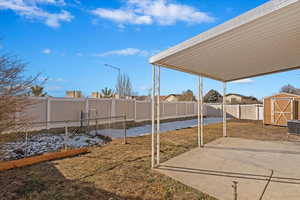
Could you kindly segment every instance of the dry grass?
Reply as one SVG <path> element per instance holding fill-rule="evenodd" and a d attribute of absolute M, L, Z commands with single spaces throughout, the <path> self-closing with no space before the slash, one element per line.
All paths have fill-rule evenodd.
<path fill-rule="evenodd" d="M 214 199 L 207 195 L 188 187 L 150 169 L 151 137 L 148 135 L 128 139 L 129 144 L 124 145 L 122 140 L 115 140 L 103 147 L 90 148 L 91 153 L 83 156 L 56 161 L 48 162 L 28 167 L 8 171 L 4 172 L 0 172 L 0 192 L 3 199 L 99 199 L 186 199 L 190 200 L 197 199 Z M 233 137 L 240 137 L 252 139 L 267 140 L 293 140 L 300 139 L 296 136 L 287 136 L 287 132 L 286 128 L 275 127 L 271 126 L 264 126 L 260 123 L 240 121 L 232 121 L 228 123 L 228 133 Z M 187 151 L 197 146 L 197 128 L 191 128 L 168 132 L 161 135 L 161 157 L 163 161 Z M 205 143 L 213 140 L 221 136 L 222 132 L 222 124 L 213 124 L 205 127 Z"/>

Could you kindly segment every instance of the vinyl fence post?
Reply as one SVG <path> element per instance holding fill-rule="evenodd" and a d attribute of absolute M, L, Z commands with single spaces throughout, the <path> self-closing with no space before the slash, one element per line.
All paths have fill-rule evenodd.
<path fill-rule="evenodd" d="M 29 156 L 28 155 L 28 132 L 26 128 L 25 135 L 25 141 L 26 145 L 25 152 L 25 157 Z"/>
<path fill-rule="evenodd" d="M 112 98 L 111 109 L 111 116 L 116 116 L 116 99 L 114 98 Z"/>
<path fill-rule="evenodd" d="M 254 105 L 256 106 L 256 111 L 257 115 L 256 116 L 258 122 L 259 119 L 259 105 L 258 104 Z"/>
<path fill-rule="evenodd" d="M 124 144 L 127 144 L 127 128 L 126 123 L 127 125 L 126 120 L 126 115 L 124 115 L 124 120 L 123 124 L 124 130 Z"/>
<path fill-rule="evenodd" d="M 97 117 L 95 123 L 96 123 L 95 127 L 96 125 L 95 135 L 97 135 L 98 131 L 98 120 Z"/>
<path fill-rule="evenodd" d="M 69 138 L 68 133 L 68 124 L 67 126 L 68 121 L 66 121 L 65 124 L 65 150 L 67 150 L 68 146 L 67 148 L 68 144 L 68 138 L 69 140 L 68 136 Z"/>
<path fill-rule="evenodd" d="M 235 105 L 237 106 L 237 119 L 240 119 L 240 104 Z"/>
<path fill-rule="evenodd" d="M 137 119 L 137 102 L 135 98 L 134 100 L 134 121 L 138 120 Z"/>
<path fill-rule="evenodd" d="M 51 102 L 49 97 L 47 97 L 47 111 L 46 120 L 47 118 L 46 122 L 47 120 L 46 125 L 46 129 L 50 129 L 50 124 L 51 118 L 50 120 L 51 116 Z"/>

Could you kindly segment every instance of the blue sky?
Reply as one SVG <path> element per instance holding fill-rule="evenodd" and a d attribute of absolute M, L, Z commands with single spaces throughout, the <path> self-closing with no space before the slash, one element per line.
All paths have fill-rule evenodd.
<path fill-rule="evenodd" d="M 28 63 L 27 74 L 33 74 L 41 72 L 43 77 L 49 78 L 44 88 L 52 96 L 64 96 L 65 90 L 81 90 L 86 95 L 105 87 L 114 88 L 116 80 L 117 72 L 104 66 L 105 63 L 120 67 L 122 72 L 128 74 L 131 79 L 135 91 L 141 95 L 147 94 L 151 84 L 151 67 L 148 63 L 149 56 L 198 34 L 241 14 L 268 1 L 266 0 L 247 1 L 233 0 L 188 0 L 95 0 L 91 1 L 85 0 L 0 0 L 0 35 L 1 39 L 0 46 L 2 52 L 9 52 L 19 56 Z M 237 83 L 229 83 L 227 92 L 232 92 L 255 96 L 259 98 L 278 92 L 281 86 L 289 83 L 299 87 L 300 71 L 294 71 L 250 79 Z M 193 89 L 196 93 L 196 77 L 191 75 L 162 68 L 161 75 L 161 94 L 179 93 L 187 89 Z M 222 90 L 222 83 L 205 78 L 204 86 L 205 92 L 211 89 Z"/>

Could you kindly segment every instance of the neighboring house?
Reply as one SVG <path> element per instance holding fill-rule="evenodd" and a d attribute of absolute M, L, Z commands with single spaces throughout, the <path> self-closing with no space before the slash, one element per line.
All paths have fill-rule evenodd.
<path fill-rule="evenodd" d="M 77 91 L 73 90 L 75 91 L 66 91 L 66 97 L 77 98 L 82 98 L 83 96 L 82 97 L 82 92 L 81 91 Z"/>
<path fill-rule="evenodd" d="M 92 92 L 91 94 L 91 98 L 102 98 L 101 92 Z"/>
<path fill-rule="evenodd" d="M 257 98 L 250 96 L 246 96 L 238 94 L 232 93 L 228 94 L 227 94 L 225 98 L 226 98 L 226 103 L 229 104 L 257 104 L 261 103 L 257 100 Z"/>
<path fill-rule="evenodd" d="M 134 99 L 138 101 L 150 101 L 151 100 L 151 96 L 132 96 L 132 99 Z"/>
<path fill-rule="evenodd" d="M 152 97 L 150 96 L 132 96 L 132 99 L 134 99 L 138 101 L 151 101 Z M 165 101 L 166 96 L 160 96 L 160 101 Z M 158 97 L 155 97 L 155 101 L 156 99 Z"/>
<path fill-rule="evenodd" d="M 171 94 L 167 96 L 164 98 L 164 101 L 171 102 L 176 102 L 180 101 L 180 99 L 181 95 L 177 94 Z"/>
<path fill-rule="evenodd" d="M 160 101 L 163 102 L 163 101 L 170 102 L 176 102 L 183 101 L 182 98 L 183 100 L 183 95 L 179 94 L 171 94 L 167 96 L 160 96 Z M 131 98 L 139 101 L 151 101 L 152 96 L 134 96 Z M 155 97 L 155 100 L 157 100 L 157 97 Z"/>

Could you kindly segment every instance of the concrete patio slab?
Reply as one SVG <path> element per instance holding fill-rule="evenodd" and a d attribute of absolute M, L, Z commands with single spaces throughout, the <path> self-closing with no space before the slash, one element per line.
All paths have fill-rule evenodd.
<path fill-rule="evenodd" d="M 244 200 L 257 200 L 261 199 L 266 200 L 296 200 L 300 199 L 300 142 L 262 141 L 250 140 L 235 138 L 221 138 L 200 149 L 198 148 L 178 156 L 164 163 L 156 170 L 198 190 L 208 194 L 221 200 L 233 200 L 233 180 L 238 182 L 237 190 L 238 194 L 238 199 Z"/>

